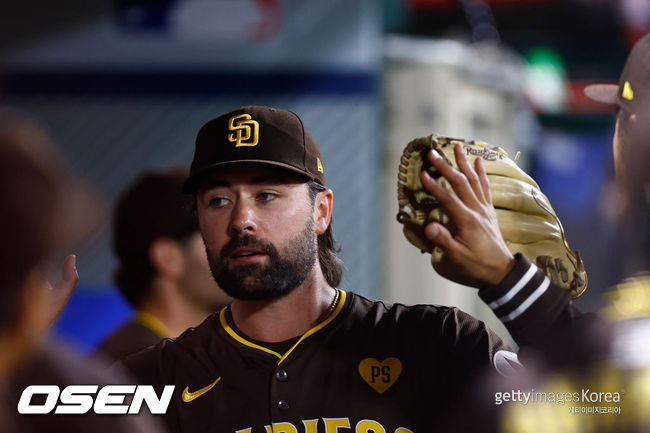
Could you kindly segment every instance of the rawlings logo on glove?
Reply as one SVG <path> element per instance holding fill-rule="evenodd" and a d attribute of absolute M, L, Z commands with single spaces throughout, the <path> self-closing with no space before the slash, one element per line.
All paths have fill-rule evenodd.
<path fill-rule="evenodd" d="M 480 141 L 468 141 L 432 135 L 411 141 L 405 149 L 401 158 L 398 177 L 398 196 L 399 212 L 396 219 L 404 225 L 403 231 L 407 239 L 422 251 L 431 253 L 434 269 L 444 275 L 446 270 L 440 268 L 446 266 L 441 249 L 432 245 L 424 234 L 424 226 L 434 221 L 444 225 L 454 236 L 456 229 L 438 200 L 423 187 L 420 178 L 421 171 L 425 170 L 443 187 L 452 190 L 448 182 L 428 161 L 427 153 L 432 149 L 453 167 L 458 168 L 453 150 L 456 143 L 461 143 L 471 165 L 478 158 L 482 158 L 487 175 L 493 205 L 497 215 L 500 231 L 511 253 L 521 253 L 534 263 L 555 283 L 566 289 L 574 299 L 583 294 L 587 286 L 587 275 L 579 253 L 570 249 L 561 224 L 548 199 L 541 191 L 537 183 L 513 162 L 504 150 Z"/>

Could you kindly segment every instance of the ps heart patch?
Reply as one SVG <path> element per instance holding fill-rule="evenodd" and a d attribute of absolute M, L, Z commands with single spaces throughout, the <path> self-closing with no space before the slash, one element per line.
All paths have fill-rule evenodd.
<path fill-rule="evenodd" d="M 391 387 L 399 377 L 402 371 L 402 363 L 398 358 L 390 357 L 381 362 L 374 358 L 366 358 L 361 361 L 358 368 L 360 374 L 364 381 L 374 389 L 377 393 L 381 394 Z"/>

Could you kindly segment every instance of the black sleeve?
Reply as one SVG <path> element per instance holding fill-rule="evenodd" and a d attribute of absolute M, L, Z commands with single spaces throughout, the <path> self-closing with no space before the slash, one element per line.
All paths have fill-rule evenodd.
<path fill-rule="evenodd" d="M 450 347 L 449 370 L 455 376 L 463 377 L 469 375 L 474 371 L 481 371 L 486 367 L 492 365 L 495 354 L 499 351 L 512 351 L 497 334 L 487 327 L 485 323 L 456 308 L 450 308 L 444 315 L 442 326 L 444 338 Z"/>
<path fill-rule="evenodd" d="M 542 337 L 569 325 L 582 315 L 573 307 L 570 297 L 566 291 L 554 283 L 534 265 L 529 262 L 522 254 L 516 254 L 516 263 L 514 267 L 498 285 L 483 288 L 478 292 L 481 298 L 504 324 L 516 342 L 521 346 L 533 345 Z"/>
<path fill-rule="evenodd" d="M 447 399 L 441 403 L 445 405 L 445 411 L 454 411 L 458 407 L 462 407 L 468 396 L 479 391 L 476 385 L 484 380 L 486 372 L 495 371 L 503 375 L 509 375 L 521 369 L 521 365 L 517 362 L 517 355 L 504 343 L 500 337 L 486 326 L 483 322 L 456 308 L 450 308 L 444 315 L 442 326 L 443 337 L 445 341 L 447 357 L 441 374 L 444 378 L 444 394 Z"/>

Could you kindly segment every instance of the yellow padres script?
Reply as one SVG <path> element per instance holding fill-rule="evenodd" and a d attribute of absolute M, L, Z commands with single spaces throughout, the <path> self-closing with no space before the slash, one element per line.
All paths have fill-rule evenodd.
<path fill-rule="evenodd" d="M 298 427 L 292 423 L 286 422 L 275 423 L 265 426 L 265 433 L 336 433 L 344 431 L 353 431 L 356 433 L 387 433 L 387 431 L 378 421 L 366 419 L 358 421 L 353 429 L 349 418 L 322 418 L 320 419 L 301 420 L 303 425 Z M 414 433 L 413 431 L 399 426 L 393 433 Z M 234 433 L 253 433 L 252 427 L 238 430 Z M 324 425 L 324 430 L 319 428 L 319 424 Z"/>

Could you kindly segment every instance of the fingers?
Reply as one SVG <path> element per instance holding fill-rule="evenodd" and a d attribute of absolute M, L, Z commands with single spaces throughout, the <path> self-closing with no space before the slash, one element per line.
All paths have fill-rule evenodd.
<path fill-rule="evenodd" d="M 486 203 L 491 205 L 492 201 L 489 181 L 487 175 L 484 165 L 481 158 L 476 158 L 475 163 L 476 174 L 477 174 L 483 194 Z"/>
<path fill-rule="evenodd" d="M 438 184 L 427 172 L 423 171 L 420 176 L 423 185 L 441 204 L 445 209 L 451 218 L 462 220 L 470 212 L 466 205 L 452 192 Z"/>
<path fill-rule="evenodd" d="M 428 157 L 431 163 L 450 184 L 458 197 L 464 204 L 473 209 L 476 209 L 481 205 L 476 194 L 470 185 L 465 175 L 457 170 L 449 164 L 434 151 L 433 150 L 429 152 Z"/>
<path fill-rule="evenodd" d="M 68 255 L 64 261 L 62 268 L 62 276 L 61 278 L 52 289 L 52 298 L 50 323 L 52 323 L 61 312 L 65 306 L 75 287 L 79 279 L 78 273 L 76 267 L 76 255 Z"/>
<path fill-rule="evenodd" d="M 62 280 L 68 282 L 74 281 L 75 285 L 79 278 L 76 267 L 76 256 L 73 254 L 69 254 L 64 261 L 62 269 Z"/>
<path fill-rule="evenodd" d="M 76 255 L 68 255 L 65 260 L 62 267 L 62 277 L 53 288 L 55 298 L 55 302 L 61 302 L 65 303 L 75 287 L 79 279 L 79 277 L 76 268 Z"/>
<path fill-rule="evenodd" d="M 442 249 L 447 254 L 453 256 L 459 256 L 466 248 L 463 244 L 454 239 L 446 227 L 438 223 L 433 222 L 427 225 L 424 230 L 425 234 L 431 243 Z"/>
<path fill-rule="evenodd" d="M 456 242 L 453 238 L 449 232 L 446 227 L 438 223 L 431 223 L 426 226 L 424 230 L 425 234 L 430 241 L 437 246 L 444 250 L 448 250 L 453 247 Z"/>
<path fill-rule="evenodd" d="M 454 151 L 456 159 L 460 172 L 464 174 L 471 188 L 479 201 L 485 202 L 485 200 L 482 186 L 480 183 L 479 177 L 468 161 L 466 154 L 463 147 L 459 142 L 454 146 Z M 479 157 L 477 160 L 483 159 Z"/>

